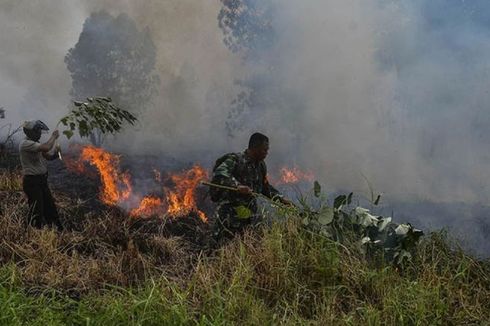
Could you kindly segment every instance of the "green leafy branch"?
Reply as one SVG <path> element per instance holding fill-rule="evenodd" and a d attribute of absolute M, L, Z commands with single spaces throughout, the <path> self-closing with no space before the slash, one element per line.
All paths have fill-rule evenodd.
<path fill-rule="evenodd" d="M 327 205 L 322 203 L 318 210 L 314 210 L 307 204 L 306 197 L 300 200 L 303 209 L 301 215 L 303 225 L 309 230 L 332 239 L 341 243 L 347 234 L 353 234 L 360 239 L 361 250 L 369 257 L 381 256 L 385 260 L 393 263 L 395 266 L 400 267 L 406 262 L 411 260 L 412 254 L 416 248 L 418 242 L 424 233 L 408 223 L 404 224 L 398 224 L 393 222 L 391 217 L 386 217 L 373 215 L 368 209 L 357 206 L 353 208 L 350 207 L 353 197 L 353 192 L 346 195 L 340 195 L 335 198 L 332 206 Z M 320 185 L 316 180 L 313 189 L 313 193 L 316 198 L 321 199 L 322 190 Z M 379 202 L 379 195 L 375 202 L 376 206 Z"/>
<path fill-rule="evenodd" d="M 109 133 L 113 134 L 118 132 L 122 129 L 122 125 L 126 122 L 133 125 L 138 119 L 131 113 L 116 106 L 109 97 L 93 97 L 87 98 L 87 102 L 74 101 L 75 108 L 67 115 L 61 119 L 58 123 L 70 128 L 62 132 L 69 140 L 77 129 L 80 137 L 87 137 L 92 134 L 96 130 L 103 134 Z"/>

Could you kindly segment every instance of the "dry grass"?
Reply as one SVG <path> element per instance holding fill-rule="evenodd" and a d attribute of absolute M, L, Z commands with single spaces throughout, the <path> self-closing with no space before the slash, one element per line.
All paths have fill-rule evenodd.
<path fill-rule="evenodd" d="M 102 288 L 106 285 L 129 286 L 153 276 L 183 272 L 194 255 L 185 241 L 177 237 L 170 237 L 157 234 L 142 235 L 130 230 L 129 220 L 125 214 L 116 210 L 103 211 L 97 217 L 87 213 L 84 218 L 76 217 L 82 223 L 78 227 L 81 231 L 64 231 L 60 233 L 47 227 L 40 230 L 25 225 L 24 218 L 27 213 L 26 201 L 20 193 L 2 193 L 2 214 L 0 218 L 0 233 L 2 237 L 0 244 L 0 263 L 14 262 L 19 268 L 20 275 L 27 286 L 38 288 L 52 288 L 78 294 Z M 71 211 L 62 211 L 62 217 L 67 220 Z M 62 206 L 68 206 L 65 202 Z"/>
<path fill-rule="evenodd" d="M 20 170 L 15 170 L 11 171 L 7 170 L 0 170 L 0 191 L 7 192 L 23 191 L 22 190 L 22 176 Z"/>
<path fill-rule="evenodd" d="M 296 219 L 248 232 L 213 252 L 203 251 L 185 238 L 173 236 L 149 223 L 145 228 L 135 229 L 124 212 L 109 208 L 96 213 L 84 211 L 77 200 L 57 194 L 63 220 L 70 230 L 59 233 L 49 229 L 36 230 L 23 224 L 27 208 L 22 194 L 17 192 L 2 192 L 0 225 L 0 324 L 7 320 L 9 324 L 176 324 L 224 325 L 233 324 L 402 325 L 463 325 L 490 324 L 490 265 L 488 261 L 480 261 L 451 246 L 443 233 L 432 234 L 422 241 L 412 264 L 401 271 L 383 263 L 375 264 L 366 260 L 356 242 L 348 241 L 341 245 L 304 229 Z"/>

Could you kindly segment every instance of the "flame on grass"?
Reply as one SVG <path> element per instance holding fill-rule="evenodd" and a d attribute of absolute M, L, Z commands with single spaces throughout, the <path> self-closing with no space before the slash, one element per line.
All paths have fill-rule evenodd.
<path fill-rule="evenodd" d="M 162 198 L 154 195 L 144 195 L 137 206 L 129 209 L 131 217 L 135 217 L 159 215 L 165 215 L 173 217 L 178 217 L 185 216 L 195 211 L 203 222 L 208 221 L 205 213 L 198 209 L 196 198 L 196 189 L 201 181 L 207 179 L 207 173 L 200 165 L 194 165 L 191 169 L 176 173 L 170 174 L 168 178 L 171 182 L 173 186 L 167 187 L 162 186 L 164 195 Z M 120 156 L 113 154 L 102 149 L 92 146 L 85 146 L 81 148 L 79 160 L 68 161 L 68 167 L 80 173 L 89 173 L 86 169 L 85 163 L 92 165 L 97 169 L 101 181 L 100 198 L 103 202 L 109 205 L 118 205 L 126 208 L 131 206 L 130 199 L 141 198 L 141 195 L 133 193 L 133 189 L 131 183 L 131 178 L 128 172 L 122 172 L 120 168 Z M 162 178 L 161 174 L 158 170 L 153 169 L 156 181 L 162 184 Z"/>
<path fill-rule="evenodd" d="M 75 166 L 79 172 L 85 172 L 85 167 L 82 162 L 86 162 L 96 168 L 100 176 L 101 183 L 100 198 L 104 203 L 111 205 L 117 205 L 127 200 L 130 196 L 132 192 L 131 181 L 130 175 L 126 172 L 121 172 L 119 168 L 120 156 L 108 152 L 100 148 L 92 146 L 86 146 L 81 149 L 80 158 Z"/>
<path fill-rule="evenodd" d="M 306 181 L 307 182 L 313 182 L 314 180 L 314 174 L 310 171 L 303 171 L 301 170 L 297 167 L 287 168 L 289 167 L 284 167 L 280 169 L 280 177 L 278 181 L 276 181 L 280 184 L 295 184 L 297 183 Z"/>
<path fill-rule="evenodd" d="M 185 215 L 195 210 L 203 221 L 207 221 L 205 214 L 196 207 L 196 189 L 200 182 L 207 178 L 207 173 L 200 165 L 194 165 L 191 169 L 180 173 L 171 175 L 170 178 L 175 185 L 175 189 L 167 191 L 166 197 L 168 205 L 168 213 L 173 216 Z"/>

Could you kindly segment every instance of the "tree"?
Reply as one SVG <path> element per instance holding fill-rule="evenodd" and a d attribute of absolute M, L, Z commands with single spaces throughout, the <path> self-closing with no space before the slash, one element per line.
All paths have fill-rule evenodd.
<path fill-rule="evenodd" d="M 275 45 L 277 35 L 273 25 L 273 19 L 276 8 L 272 1 L 268 0 L 221 0 L 222 6 L 218 16 L 218 24 L 224 35 L 223 41 L 230 51 L 241 56 L 244 64 L 262 65 L 263 71 L 254 69 L 255 73 L 244 80 L 240 80 L 236 82 L 242 90 L 231 103 L 229 112 L 225 123 L 228 136 L 233 137 L 237 131 L 243 131 L 249 128 L 257 128 L 257 121 L 261 121 L 262 109 L 279 105 L 276 100 L 284 96 L 278 95 L 280 89 L 272 69 L 274 65 L 273 56 L 268 55 Z"/>
<path fill-rule="evenodd" d="M 224 35 L 224 43 L 231 51 L 235 53 L 239 52 L 251 59 L 257 59 L 260 53 L 272 46 L 276 37 L 272 24 L 274 7 L 269 0 L 221 0 L 223 6 L 220 11 L 218 17 L 218 24 Z"/>
<path fill-rule="evenodd" d="M 64 59 L 72 78 L 72 86 L 71 95 L 74 100 L 82 100 L 88 97 L 101 96 L 111 97 L 116 103 L 132 112 L 142 112 L 145 106 L 150 102 L 152 97 L 156 92 L 160 80 L 155 71 L 156 53 L 156 48 L 152 40 L 148 29 L 140 31 L 133 20 L 125 14 L 114 17 L 104 11 L 90 14 L 85 22 L 77 44 L 69 50 Z"/>

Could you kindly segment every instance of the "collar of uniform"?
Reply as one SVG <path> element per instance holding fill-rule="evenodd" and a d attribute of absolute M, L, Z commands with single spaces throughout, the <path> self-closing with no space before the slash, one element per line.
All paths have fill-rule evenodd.
<path fill-rule="evenodd" d="M 248 152 L 248 149 L 246 149 L 242 152 L 244 159 L 244 161 L 247 163 L 253 163 L 253 161 Z"/>
<path fill-rule="evenodd" d="M 242 154 L 243 154 L 244 159 L 245 163 L 256 165 L 257 165 L 261 162 L 257 162 L 252 159 L 248 153 L 248 151 L 249 150 L 245 149 Z"/>

